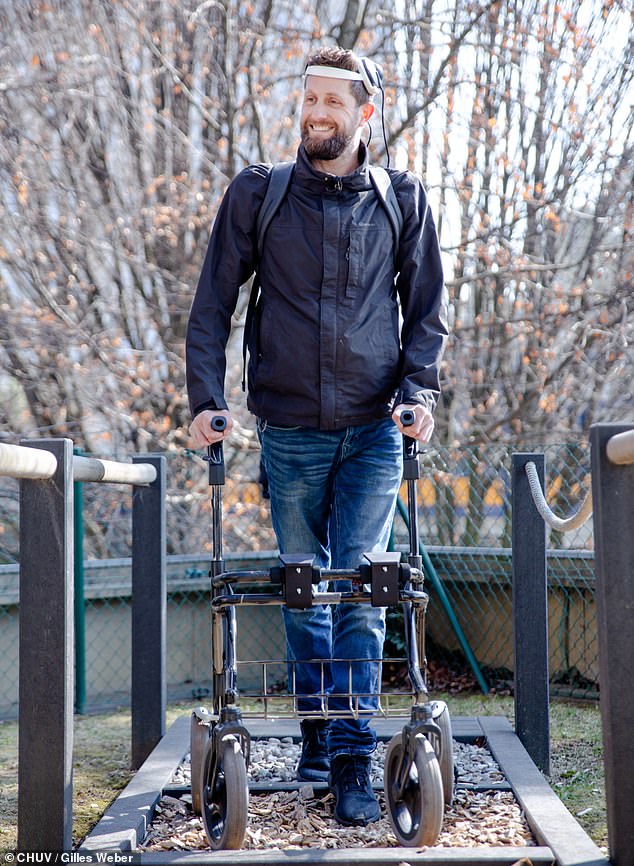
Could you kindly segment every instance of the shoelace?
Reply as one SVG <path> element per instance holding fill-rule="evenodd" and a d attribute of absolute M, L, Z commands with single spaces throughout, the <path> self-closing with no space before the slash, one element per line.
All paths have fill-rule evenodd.
<path fill-rule="evenodd" d="M 325 750 L 326 746 L 326 732 L 325 728 L 315 726 L 308 729 L 305 734 L 306 741 L 309 748 L 319 751 Z"/>

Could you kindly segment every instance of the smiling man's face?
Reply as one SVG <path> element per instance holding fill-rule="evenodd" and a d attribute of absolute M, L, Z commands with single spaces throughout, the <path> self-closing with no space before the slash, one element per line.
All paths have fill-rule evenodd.
<path fill-rule="evenodd" d="M 306 81 L 300 121 L 301 139 L 309 158 L 320 160 L 330 160 L 337 159 L 348 149 L 358 149 L 361 128 L 365 120 L 363 106 L 359 105 L 353 96 L 349 81 L 310 75 Z"/>

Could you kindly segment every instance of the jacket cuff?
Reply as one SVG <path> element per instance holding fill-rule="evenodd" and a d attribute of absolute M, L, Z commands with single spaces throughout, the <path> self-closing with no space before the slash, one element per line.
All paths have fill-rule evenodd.
<path fill-rule="evenodd" d="M 412 393 L 405 393 L 403 390 L 399 390 L 396 397 L 395 405 L 406 404 L 416 404 L 425 406 L 430 412 L 433 412 L 436 406 L 437 401 L 435 396 L 431 391 L 422 390 Z"/>
<path fill-rule="evenodd" d="M 195 417 L 203 411 L 208 410 L 225 410 L 228 408 L 225 401 L 221 401 L 224 405 L 218 405 L 219 401 L 210 400 L 196 406 L 192 410 L 192 417 Z"/>

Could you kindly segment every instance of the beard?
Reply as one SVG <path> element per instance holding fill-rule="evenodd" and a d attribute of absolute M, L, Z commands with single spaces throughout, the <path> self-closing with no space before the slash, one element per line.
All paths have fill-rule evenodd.
<path fill-rule="evenodd" d="M 337 132 L 327 139 L 321 138 L 312 138 L 308 129 L 305 125 L 301 132 L 301 140 L 307 154 L 311 159 L 328 160 L 333 160 L 338 158 L 345 150 L 352 140 L 352 136 L 348 136 L 340 132 Z"/>

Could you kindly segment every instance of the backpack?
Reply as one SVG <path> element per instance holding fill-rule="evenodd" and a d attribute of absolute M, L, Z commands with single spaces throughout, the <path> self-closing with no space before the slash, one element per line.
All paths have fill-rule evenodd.
<path fill-rule="evenodd" d="M 272 166 L 265 196 L 256 219 L 256 229 L 258 260 L 262 255 L 266 231 L 286 196 L 293 176 L 295 162 L 284 162 Z M 375 191 L 388 216 L 394 237 L 394 254 L 396 259 L 403 223 L 403 216 L 392 185 L 390 176 L 386 170 L 377 166 L 369 166 L 370 178 Z M 247 308 L 243 338 L 243 367 L 242 390 L 246 390 L 246 362 L 247 346 L 258 300 L 260 287 L 257 272 L 253 281 Z"/>
<path fill-rule="evenodd" d="M 256 227 L 258 258 L 262 255 L 265 235 L 271 221 L 285 198 L 292 179 L 295 164 L 291 162 L 285 162 L 273 166 L 269 178 L 266 194 L 257 216 Z M 403 224 L 403 217 L 388 172 L 381 167 L 369 166 L 370 179 L 382 205 L 386 209 L 394 236 L 395 250 L 397 249 Z"/>

